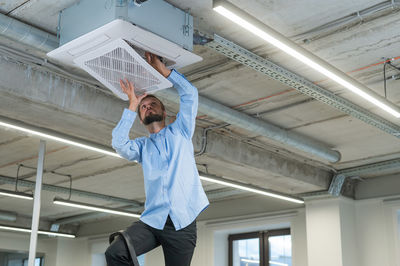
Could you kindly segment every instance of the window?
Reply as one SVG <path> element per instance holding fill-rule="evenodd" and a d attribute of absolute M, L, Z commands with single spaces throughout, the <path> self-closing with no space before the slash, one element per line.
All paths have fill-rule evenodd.
<path fill-rule="evenodd" d="M 37 266 L 42 266 L 43 264 L 43 259 L 41 258 L 35 258 L 34 265 Z M 23 266 L 28 266 L 28 259 L 25 259 L 23 262 Z"/>
<path fill-rule="evenodd" d="M 24 252 L 16 251 L 12 251 L 0 250 L 0 265 L 9 266 L 23 266 L 28 265 L 28 253 Z M 41 253 L 40 257 L 35 258 L 35 266 L 43 266 L 44 264 L 44 259 L 42 254 Z"/>
<path fill-rule="evenodd" d="M 400 242 L 400 210 L 398 210 L 397 213 L 397 222 L 398 236 Z"/>
<path fill-rule="evenodd" d="M 137 258 L 140 265 L 141 266 L 145 266 L 145 254 L 138 256 Z"/>
<path fill-rule="evenodd" d="M 290 229 L 283 229 L 281 230 L 273 230 L 269 231 L 255 232 L 231 235 L 229 237 L 229 266 L 292 266 L 291 251 L 291 240 Z"/>

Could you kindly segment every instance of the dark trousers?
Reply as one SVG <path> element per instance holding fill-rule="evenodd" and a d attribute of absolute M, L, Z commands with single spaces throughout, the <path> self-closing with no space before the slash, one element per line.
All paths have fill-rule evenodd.
<path fill-rule="evenodd" d="M 166 266 L 189 266 L 191 261 L 196 243 L 197 236 L 196 221 L 177 232 L 169 216 L 163 230 L 154 229 L 141 221 L 140 220 L 132 224 L 126 231 L 130 237 L 137 256 L 139 256 L 161 245 L 163 249 L 164 257 Z M 108 266 L 133 265 L 129 253 L 123 240 L 117 237 L 108 248 L 105 253 Z"/>

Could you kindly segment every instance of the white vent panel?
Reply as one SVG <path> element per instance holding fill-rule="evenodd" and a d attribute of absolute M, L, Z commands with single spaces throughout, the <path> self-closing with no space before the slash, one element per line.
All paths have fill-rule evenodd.
<path fill-rule="evenodd" d="M 138 94 L 147 93 L 152 93 L 158 90 L 164 89 L 172 86 L 172 83 L 163 76 L 151 66 L 129 45 L 123 39 L 117 39 L 97 49 L 75 59 L 74 62 L 80 67 L 85 70 L 117 95 L 120 99 L 128 100 L 128 96 L 122 92 L 119 81 L 127 79 L 133 83 Z"/>
<path fill-rule="evenodd" d="M 201 61 L 201 57 L 191 52 L 184 49 L 176 44 L 148 31 L 141 28 L 131 23 L 120 19 L 117 19 L 77 38 L 48 53 L 49 57 L 72 67 L 76 66 L 74 63 L 77 58 L 108 43 L 118 39 L 122 39 L 127 41 L 134 46 L 135 50 L 138 48 L 158 55 L 166 59 L 167 67 L 179 69 L 191 64 Z"/>

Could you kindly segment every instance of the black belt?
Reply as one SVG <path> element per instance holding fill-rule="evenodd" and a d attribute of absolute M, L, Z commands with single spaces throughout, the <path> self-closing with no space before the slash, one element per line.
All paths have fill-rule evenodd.
<path fill-rule="evenodd" d="M 128 250 L 134 266 L 140 266 L 139 262 L 138 262 L 135 250 L 132 243 L 131 239 L 128 234 L 124 231 L 121 231 L 114 233 L 109 236 L 109 243 L 111 244 L 114 240 L 118 236 L 122 238 Z"/>

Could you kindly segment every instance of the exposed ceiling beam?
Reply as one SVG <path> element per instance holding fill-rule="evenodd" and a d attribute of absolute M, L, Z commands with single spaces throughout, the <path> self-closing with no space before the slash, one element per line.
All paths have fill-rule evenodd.
<path fill-rule="evenodd" d="M 398 171 L 400 168 L 400 158 L 391 160 L 375 163 L 339 170 L 332 179 L 331 183 L 328 190 L 318 191 L 298 194 L 297 196 L 308 198 L 326 196 L 338 196 L 343 192 L 347 195 L 356 199 L 361 199 L 394 195 L 399 193 L 400 191 L 398 184 L 398 176 L 389 174 L 387 173 Z M 380 175 L 380 178 L 361 178 L 365 175 Z M 352 180 L 351 177 L 358 177 L 358 179 Z M 347 188 L 342 186 L 347 185 Z"/>
<path fill-rule="evenodd" d="M 237 139 L 210 132 L 208 136 L 207 146 L 205 150 L 205 154 L 210 157 L 243 167 L 249 170 L 251 169 L 266 173 L 264 179 L 269 184 L 263 183 L 269 186 L 273 186 L 273 179 L 279 179 L 279 182 L 290 181 L 293 187 L 300 186 L 301 183 L 306 184 L 309 188 L 313 187 L 313 190 L 327 189 L 333 174 L 329 171 L 305 164 L 301 162 L 282 157 L 275 153 L 236 140 Z M 286 193 L 292 192 L 286 191 L 282 187 L 279 191 Z M 241 182 L 244 182 L 244 178 Z"/>
<path fill-rule="evenodd" d="M 338 174 L 344 175 L 348 177 L 357 176 L 361 176 L 367 174 L 372 174 L 381 173 L 382 171 L 395 170 L 400 170 L 400 159 L 395 159 L 391 160 L 375 163 L 350 168 L 344 169 L 338 171 Z"/>
<path fill-rule="evenodd" d="M 368 178 L 361 180 L 357 180 L 355 187 L 355 199 L 358 200 L 381 197 L 387 197 L 392 196 L 397 197 L 397 200 L 399 200 L 400 188 L 400 180 L 398 174 L 393 174 L 391 175 L 381 176 L 378 178 Z"/>

